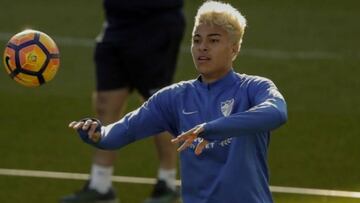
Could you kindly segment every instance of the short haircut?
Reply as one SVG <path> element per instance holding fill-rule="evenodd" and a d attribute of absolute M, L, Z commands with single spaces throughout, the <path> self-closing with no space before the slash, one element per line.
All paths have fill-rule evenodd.
<path fill-rule="evenodd" d="M 195 31 L 195 30 L 200 24 L 217 25 L 223 27 L 227 31 L 229 35 L 231 40 L 235 43 L 239 45 L 241 44 L 245 29 L 246 25 L 246 20 L 244 16 L 235 8 L 229 4 L 217 1 L 207 1 L 201 5 L 195 17 L 195 22 L 193 30 L 193 36 Z"/>

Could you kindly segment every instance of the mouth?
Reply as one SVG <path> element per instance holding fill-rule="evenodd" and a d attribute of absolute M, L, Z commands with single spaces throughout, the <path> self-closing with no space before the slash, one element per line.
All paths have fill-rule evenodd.
<path fill-rule="evenodd" d="M 211 58 L 206 56 L 201 56 L 197 57 L 198 62 L 202 63 L 200 62 L 206 62 L 211 60 Z"/>

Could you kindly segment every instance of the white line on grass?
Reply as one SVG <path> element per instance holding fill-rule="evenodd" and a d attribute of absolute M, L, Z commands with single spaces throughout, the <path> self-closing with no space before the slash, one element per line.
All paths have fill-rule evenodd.
<path fill-rule="evenodd" d="M 324 196 L 343 197 L 356 198 L 360 198 L 360 192 L 347 191 L 331 190 L 320 189 L 308 188 L 288 187 L 278 186 L 270 186 L 271 191 L 275 193 L 290 193 L 294 194 L 313 195 Z"/>
<path fill-rule="evenodd" d="M 246 56 L 257 57 L 261 58 L 282 59 L 337 59 L 341 59 L 345 57 L 344 54 L 338 53 L 325 52 L 315 51 L 293 51 L 275 50 L 261 49 L 247 48 L 243 48 L 240 54 Z M 59 45 L 68 46 L 90 47 L 94 47 L 95 43 L 95 39 L 87 38 L 61 37 L 63 36 L 52 36 Z M 8 41 L 14 33 L 4 32 L 0 32 L 0 41 Z M 190 46 L 182 46 L 180 50 L 184 53 L 190 53 Z M 358 56 L 354 58 L 360 58 L 360 52 Z"/>
<path fill-rule="evenodd" d="M 28 170 L 8 169 L 0 168 L 0 175 L 9 176 L 37 177 L 42 178 L 68 179 L 77 180 L 86 180 L 90 177 L 88 174 L 78 173 L 60 172 L 44 171 Z M 275 193 L 289 193 L 296 194 L 313 195 L 326 196 L 343 197 L 356 198 L 360 198 L 360 192 L 345 191 L 331 190 L 318 189 L 308 188 L 286 187 L 280 186 L 270 186 L 271 191 Z M 131 183 L 144 184 L 155 184 L 156 180 L 153 178 L 128 177 L 126 176 L 113 176 L 112 179 L 115 182 Z M 180 181 L 178 179 L 175 184 L 180 185 Z"/>

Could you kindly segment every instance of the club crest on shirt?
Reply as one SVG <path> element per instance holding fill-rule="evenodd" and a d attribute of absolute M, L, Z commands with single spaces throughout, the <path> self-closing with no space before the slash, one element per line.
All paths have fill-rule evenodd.
<path fill-rule="evenodd" d="M 224 116 L 225 117 L 226 117 L 230 115 L 232 111 L 234 103 L 234 99 L 229 99 L 231 100 L 227 100 L 223 102 L 221 102 L 221 111 Z"/>

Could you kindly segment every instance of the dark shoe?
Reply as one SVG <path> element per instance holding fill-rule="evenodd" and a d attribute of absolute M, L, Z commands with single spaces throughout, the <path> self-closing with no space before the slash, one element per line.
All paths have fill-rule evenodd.
<path fill-rule="evenodd" d="M 158 180 L 154 187 L 151 197 L 145 200 L 144 203 L 173 203 L 178 201 L 180 196 L 178 192 L 173 190 L 168 187 L 167 188 L 166 182 L 162 180 Z"/>
<path fill-rule="evenodd" d="M 87 183 L 82 190 L 79 191 L 67 196 L 65 196 L 61 198 L 60 203 L 118 203 L 114 190 L 111 188 L 107 193 L 103 194 L 102 194 L 95 190 L 89 188 L 88 183 Z"/>

